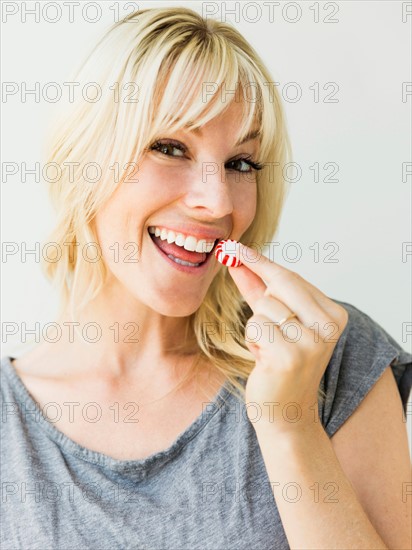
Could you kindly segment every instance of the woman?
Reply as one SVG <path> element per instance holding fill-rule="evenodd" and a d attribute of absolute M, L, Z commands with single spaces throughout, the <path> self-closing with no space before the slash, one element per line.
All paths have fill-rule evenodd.
<path fill-rule="evenodd" d="M 194 549 L 343 548 L 410 548 L 410 465 L 404 415 L 411 384 L 411 357 L 374 321 L 354 306 L 328 297 L 304 279 L 259 253 L 260 246 L 275 235 L 285 195 L 282 167 L 291 155 L 282 106 L 270 75 L 252 47 L 230 25 L 203 19 L 191 9 L 173 8 L 139 10 L 113 26 L 85 62 L 75 81 L 98 83 L 101 94 L 97 101 L 78 101 L 56 125 L 48 160 L 61 168 L 61 178 L 49 185 L 58 220 L 50 239 L 57 254 L 45 263 L 45 272 L 62 292 L 57 327 L 62 331 L 54 343 L 46 341 L 19 358 L 2 358 L 2 463 L 3 499 L 2 542 L 4 548 Z M 243 265 L 228 268 L 217 263 L 213 252 L 221 239 L 240 241 L 235 250 Z"/>

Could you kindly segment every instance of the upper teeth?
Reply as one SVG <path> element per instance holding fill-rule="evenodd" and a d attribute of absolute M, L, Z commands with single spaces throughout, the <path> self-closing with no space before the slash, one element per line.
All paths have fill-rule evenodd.
<path fill-rule="evenodd" d="M 182 247 L 189 251 L 201 252 L 209 253 L 213 248 L 215 241 L 207 241 L 204 239 L 197 240 L 194 236 L 186 236 L 180 233 L 175 232 L 164 228 L 150 226 L 148 229 L 149 233 L 153 234 L 157 237 L 159 237 L 163 240 L 167 240 L 169 244 L 174 242 L 178 246 Z"/>

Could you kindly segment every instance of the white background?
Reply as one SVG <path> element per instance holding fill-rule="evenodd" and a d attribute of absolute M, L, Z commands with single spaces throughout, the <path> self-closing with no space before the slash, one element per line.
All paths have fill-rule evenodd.
<path fill-rule="evenodd" d="M 411 17 L 401 20 L 405 3 L 394 1 L 345 1 L 326 4 L 322 2 L 244 2 L 238 3 L 238 15 L 225 12 L 221 2 L 128 2 L 140 8 L 170 5 L 191 7 L 202 13 L 217 11 L 214 16 L 234 24 L 262 57 L 283 92 L 288 93 L 287 83 L 295 82 L 284 102 L 295 159 L 302 171 L 301 179 L 292 184 L 276 240 L 280 243 L 272 259 L 296 271 L 332 298 L 353 304 L 373 318 L 409 352 L 412 336 L 402 332 L 411 321 L 411 255 L 402 257 L 402 244 L 411 241 L 411 176 L 402 179 L 402 163 L 410 162 L 411 136 L 410 120 L 412 96 L 402 99 L 402 83 L 411 81 L 410 67 Z M 95 23 L 86 21 L 78 7 L 74 11 L 74 22 L 69 22 L 69 10 L 63 6 L 61 20 L 52 24 L 57 12 L 49 2 L 40 2 L 39 21 L 32 15 L 23 16 L 24 8 L 34 9 L 34 2 L 3 2 L 2 82 L 27 82 L 27 89 L 53 81 L 60 83 L 70 80 L 72 72 L 103 32 L 114 22 L 116 8 L 121 18 L 132 9 L 123 2 L 100 2 L 101 18 Z M 57 301 L 32 254 L 23 263 L 19 253 L 2 262 L 2 321 L 42 325 L 54 320 Z M 36 241 L 41 243 L 52 226 L 53 217 L 44 188 L 29 175 L 23 184 L 20 173 L 2 181 L 2 242 L 27 243 L 27 249 L 33 249 Z M 2 100 L 2 162 L 26 162 L 29 167 L 42 160 L 42 142 L 57 105 L 46 101 L 35 102 L 32 95 L 23 102 L 20 93 Z M 20 333 L 13 337 L 3 338 L 2 355 L 19 355 L 22 349 Z M 292 263 L 280 250 L 290 242 L 296 242 L 302 257 Z M 336 183 L 322 181 L 328 173 L 322 168 L 329 161 L 339 166 Z M 331 82 L 338 84 L 337 103 L 323 102 L 332 89 L 322 87 Z M 327 243 L 334 243 L 336 264 L 324 261 L 333 248 L 322 249 Z M 313 163 L 320 165 L 320 182 L 314 182 Z M 320 259 L 314 262 L 313 243 L 319 243 Z M 312 85 L 319 83 L 320 99 L 316 102 Z M 19 12 L 7 17 L 4 10 L 6 4 Z M 95 19 L 97 11 L 91 6 L 85 16 Z M 296 87 L 302 92 L 301 100 L 294 102 Z M 412 431 L 410 406 L 408 417 L 409 438 Z M 319 22 L 314 22 L 316 5 L 319 9 Z M 236 3 L 228 2 L 227 10 L 236 9 Z M 338 22 L 324 22 L 328 15 Z M 272 22 L 269 3 L 274 6 Z M 291 259 L 297 249 L 289 248 Z"/>

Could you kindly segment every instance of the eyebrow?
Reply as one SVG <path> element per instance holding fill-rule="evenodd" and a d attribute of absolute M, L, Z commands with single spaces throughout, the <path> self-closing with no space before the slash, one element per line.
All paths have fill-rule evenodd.
<path fill-rule="evenodd" d="M 257 138 L 260 134 L 260 130 L 258 129 L 254 129 L 256 130 L 252 130 L 246 134 L 246 135 L 243 139 L 236 142 L 235 146 L 239 146 L 247 142 Z M 202 135 L 202 131 L 199 127 L 191 130 L 194 134 L 196 134 L 200 136 Z"/>

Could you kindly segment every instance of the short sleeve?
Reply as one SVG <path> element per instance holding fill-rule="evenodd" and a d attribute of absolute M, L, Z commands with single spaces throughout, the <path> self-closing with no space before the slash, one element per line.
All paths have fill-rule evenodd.
<path fill-rule="evenodd" d="M 348 322 L 335 347 L 331 358 L 322 378 L 320 386 L 324 391 L 326 396 L 323 401 L 319 403 L 319 417 L 327 434 L 330 438 L 337 431 L 356 409 L 386 369 L 390 365 L 396 381 L 405 415 L 412 384 L 412 355 L 401 347 L 379 324 L 353 305 L 336 300 L 332 300 L 345 308 L 349 315 Z"/>

